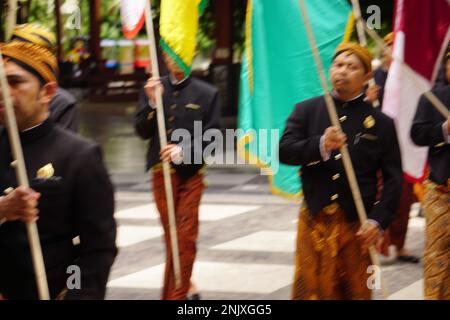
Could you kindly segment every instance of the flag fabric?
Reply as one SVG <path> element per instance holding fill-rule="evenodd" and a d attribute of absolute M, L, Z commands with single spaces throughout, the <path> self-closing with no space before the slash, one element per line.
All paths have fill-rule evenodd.
<path fill-rule="evenodd" d="M 186 76 L 190 74 L 196 46 L 196 39 L 198 28 L 198 20 L 207 4 L 207 0 L 161 0 L 160 23 L 160 33 L 161 37 L 160 44 L 162 48 L 173 60 Z"/>
<path fill-rule="evenodd" d="M 393 54 L 394 59 L 391 65 L 385 87 L 385 93 L 383 103 L 383 112 L 395 119 L 402 154 L 403 168 L 406 178 L 411 182 L 420 182 L 424 178 L 427 155 L 427 148 L 420 148 L 414 145 L 410 137 L 410 129 L 420 96 L 426 91 L 430 90 L 435 79 L 444 53 L 449 41 L 450 5 L 447 0 L 435 0 L 431 1 L 415 0 L 397 0 L 394 31 L 395 35 Z"/>
<path fill-rule="evenodd" d="M 121 16 L 122 28 L 124 35 L 127 39 L 134 39 L 139 32 L 143 25 L 145 21 L 145 8 L 146 0 L 121 0 L 120 7 Z"/>
<path fill-rule="evenodd" d="M 278 144 L 284 129 L 286 120 L 294 108 L 295 104 L 309 98 L 323 94 L 318 75 L 302 18 L 298 0 L 275 1 L 271 0 L 248 0 L 245 51 L 243 57 L 241 74 L 238 124 L 240 131 L 238 138 L 238 150 L 246 160 L 263 168 L 268 175 L 272 193 L 293 199 L 302 198 L 301 184 L 298 174 L 299 167 L 280 164 L 278 158 Z M 335 49 L 343 40 L 346 30 L 352 31 L 347 25 L 351 16 L 351 8 L 345 0 L 307 0 L 306 4 L 320 54 L 326 70 L 329 68 Z"/>

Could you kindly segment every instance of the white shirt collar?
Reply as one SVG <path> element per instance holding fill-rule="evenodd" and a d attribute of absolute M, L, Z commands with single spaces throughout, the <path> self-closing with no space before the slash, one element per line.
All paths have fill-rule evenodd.
<path fill-rule="evenodd" d="M 171 74 L 169 72 L 169 77 L 170 81 L 172 84 L 173 85 L 179 85 L 186 81 L 188 78 L 188 76 L 187 76 L 181 80 L 179 81 Z"/>
<path fill-rule="evenodd" d="M 353 98 L 348 100 L 342 102 L 350 102 L 356 100 L 365 94 L 363 93 L 365 92 L 361 92 L 360 94 Z M 339 97 L 336 91 L 334 89 L 331 94 L 334 97 L 338 99 L 339 99 Z"/>
<path fill-rule="evenodd" d="M 43 122 L 39 124 L 34 126 L 21 131 L 22 132 L 26 132 L 36 128 L 42 125 L 43 123 Z"/>

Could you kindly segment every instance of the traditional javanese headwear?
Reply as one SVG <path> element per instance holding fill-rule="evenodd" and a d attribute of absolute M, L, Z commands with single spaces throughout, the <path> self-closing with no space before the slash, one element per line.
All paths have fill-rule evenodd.
<path fill-rule="evenodd" d="M 389 46 L 393 44 L 394 40 L 394 33 L 392 32 L 388 34 L 384 37 L 384 41 L 385 45 Z"/>
<path fill-rule="evenodd" d="M 11 61 L 16 63 L 31 73 L 32 73 L 45 83 L 53 82 L 57 82 L 57 77 L 58 69 L 57 60 L 54 54 L 42 46 L 31 43 L 17 41 L 13 41 L 6 44 L 0 44 L 0 50 L 6 61 Z"/>
<path fill-rule="evenodd" d="M 334 55 L 333 60 L 339 55 L 346 52 L 350 54 L 355 54 L 360 60 L 364 65 L 366 68 L 367 72 L 371 72 L 372 70 L 372 56 L 370 52 L 364 47 L 356 43 L 352 42 L 345 42 L 347 43 L 342 43 L 337 47 Z"/>
<path fill-rule="evenodd" d="M 46 28 L 38 24 L 32 23 L 34 24 L 28 23 L 30 24 L 24 24 L 18 25 L 14 28 L 12 36 L 11 41 L 15 41 L 15 40 L 33 43 L 45 47 L 51 51 L 53 51 L 56 45 L 56 39 L 54 34 Z"/>

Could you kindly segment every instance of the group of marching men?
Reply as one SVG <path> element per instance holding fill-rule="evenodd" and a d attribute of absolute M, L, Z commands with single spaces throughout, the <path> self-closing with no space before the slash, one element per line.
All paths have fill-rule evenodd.
<path fill-rule="evenodd" d="M 114 212 L 114 189 L 103 162 L 99 146 L 77 134 L 78 120 L 74 97 L 57 86 L 58 65 L 53 50 L 55 42 L 53 34 L 37 24 L 17 25 L 12 40 L 0 47 L 31 187 L 18 186 L 11 147 L 6 128 L 5 96 L 0 95 L 0 189 L 5 191 L 0 199 L 0 299 L 38 299 L 38 293 L 25 223 L 37 222 L 51 299 L 104 299 L 111 267 L 117 254 Z M 288 119 L 279 146 L 280 162 L 290 165 L 301 165 L 300 176 L 303 185 L 304 201 L 300 211 L 292 299 L 371 299 L 372 289 L 367 283 L 369 277 L 368 268 L 372 263 L 368 248 L 381 248 L 388 243 L 396 244 L 399 260 L 417 263 L 418 259 L 403 249 L 413 185 L 404 181 L 401 157 L 394 121 L 370 103 L 382 97 L 382 89 L 365 85 L 373 77 L 371 53 L 365 48 L 352 42 L 337 46 L 329 72 L 333 89 L 331 93 L 341 128 L 331 125 L 325 95 L 298 103 Z M 147 169 L 151 171 L 154 197 L 160 216 L 166 247 L 166 260 L 162 299 L 200 299 L 191 278 L 196 252 L 199 206 L 203 190 L 204 163 L 184 164 L 182 160 L 189 152 L 192 160 L 193 149 L 178 146 L 170 134 L 177 129 L 187 129 L 193 135 L 194 121 L 202 121 L 203 129 L 220 128 L 220 114 L 218 90 L 209 84 L 184 74 L 167 54 L 163 56 L 170 75 L 162 78 L 150 78 L 142 91 L 135 119 L 136 132 L 144 139 L 150 139 L 147 156 Z M 442 116 L 424 95 L 420 100 L 410 133 L 411 138 L 417 145 L 429 147 L 429 174 L 424 186 L 422 205 L 426 219 L 426 245 L 423 258 L 426 299 L 450 299 L 450 119 Z M 162 168 L 163 161 L 170 162 L 179 252 L 181 285 L 176 285 L 171 247 L 169 220 Z M 345 147 L 350 155 L 368 220 L 361 224 L 343 161 Z M 444 59 L 442 83 L 433 89 L 433 93 L 450 109 L 450 53 Z M 157 118 L 156 93 L 161 90 L 168 143 L 164 148 L 160 147 Z M 67 285 L 67 267 L 75 264 L 81 269 L 81 287 L 73 289 Z M 392 45 L 392 35 L 385 39 L 387 46 Z"/>

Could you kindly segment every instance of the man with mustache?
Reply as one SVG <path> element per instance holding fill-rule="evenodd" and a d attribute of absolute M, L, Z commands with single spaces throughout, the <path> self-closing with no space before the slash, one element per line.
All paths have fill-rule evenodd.
<path fill-rule="evenodd" d="M 364 87 L 372 75 L 371 56 L 368 50 L 354 43 L 340 44 L 336 50 L 330 72 L 333 89 L 332 94 L 343 132 L 331 125 L 324 96 L 315 97 L 297 104 L 287 121 L 286 128 L 280 142 L 279 152 L 280 162 L 290 165 L 301 165 L 300 176 L 303 184 L 304 200 L 300 213 L 298 229 L 295 277 L 293 288 L 293 299 L 371 299 L 371 289 L 366 282 L 372 274 L 368 268 L 371 264 L 367 248 L 377 244 L 383 232 L 393 220 L 401 191 L 402 177 L 401 157 L 394 124 L 392 120 L 365 100 Z M 347 144 L 369 221 L 364 225 L 360 224 L 339 149 Z M 376 202 L 377 188 L 377 170 L 382 172 L 384 184 L 380 200 Z"/>

